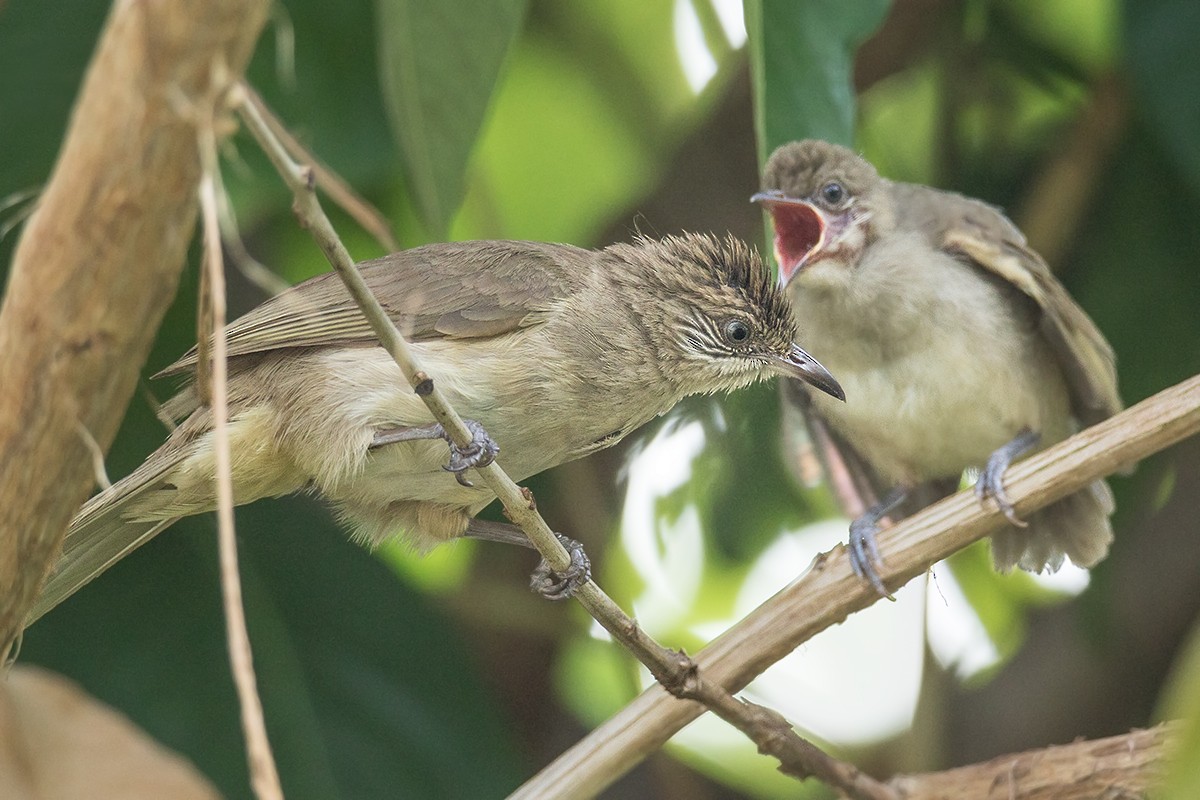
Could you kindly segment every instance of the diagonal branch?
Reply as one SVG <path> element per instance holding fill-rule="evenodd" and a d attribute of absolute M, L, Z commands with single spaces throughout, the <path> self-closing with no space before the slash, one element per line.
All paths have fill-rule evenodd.
<path fill-rule="evenodd" d="M 1071 438 L 1013 465 L 1004 478 L 1019 515 L 1025 515 L 1200 431 L 1200 376 L 1194 376 Z M 852 574 L 844 546 L 816 558 L 810 569 L 704 648 L 695 658 L 710 681 L 738 692 L 763 671 L 817 634 L 880 598 Z M 513 797 L 528 798 L 561 797 L 560 789 L 569 778 L 575 797 L 589 797 L 598 793 L 667 741 L 675 733 L 704 712 L 700 705 L 678 703 L 658 686 L 649 688 L 523 785 Z M 1007 524 L 993 505 L 981 506 L 970 492 L 961 492 L 926 509 L 881 534 L 879 541 L 887 565 L 881 574 L 887 587 L 894 590 L 950 555 Z"/>
<path fill-rule="evenodd" d="M 605 629 L 651 671 L 657 681 L 677 697 L 701 701 L 757 744 L 761 752 L 780 756 L 783 771 L 802 779 L 813 775 L 839 788 L 857 800 L 897 800 L 896 792 L 852 767 L 837 761 L 803 739 L 777 714 L 737 700 L 719 686 L 701 675 L 694 661 L 684 653 L 670 651 L 648 636 L 590 578 L 573 595 Z M 347 287 L 385 349 L 393 357 L 414 390 L 457 445 L 465 448 L 473 438 L 463 421 L 441 394 L 437 381 L 419 368 L 411 349 L 362 278 L 316 198 L 314 171 L 295 163 L 285 148 L 274 136 L 252 91 L 233 92 L 233 103 L 293 193 L 295 213 L 311 234 Z M 536 509 L 531 493 L 517 486 L 495 461 L 477 470 L 484 483 L 500 499 L 509 518 L 520 527 L 539 552 L 554 569 L 564 572 L 571 562 L 568 554 Z"/>
<path fill-rule="evenodd" d="M 257 800 L 283 800 L 284 796 L 266 729 L 261 699 L 258 693 L 244 606 L 235 535 L 234 502 L 229 429 L 226 297 L 218 203 L 221 192 L 215 130 L 216 107 L 212 107 L 206 124 L 201 124 L 198 139 L 202 168 L 199 192 L 201 206 L 205 293 L 199 306 L 208 310 L 212 334 L 211 385 L 199 388 L 207 396 L 212 413 L 220 575 L 230 665 L 238 700 L 252 788 Z"/>
<path fill-rule="evenodd" d="M 1161 781 L 1164 758 L 1173 739 L 1178 742 L 1178 725 L 1164 723 L 1151 728 L 1096 740 L 1087 740 L 996 757 L 985 762 L 938 772 L 897 776 L 887 783 L 899 791 L 903 800 L 955 800 L 959 798 L 1005 798 L 1009 800 L 1092 800 L 1096 798 L 1145 798 Z"/>
<path fill-rule="evenodd" d="M 384 248 L 390 252 L 401 249 L 390 224 L 381 212 L 356 193 L 343 178 L 323 163 L 294 136 L 251 86 L 243 82 L 242 88 L 262 117 L 264 123 L 287 150 L 292 158 L 306 163 L 313 171 L 317 186 L 323 190 Z"/>

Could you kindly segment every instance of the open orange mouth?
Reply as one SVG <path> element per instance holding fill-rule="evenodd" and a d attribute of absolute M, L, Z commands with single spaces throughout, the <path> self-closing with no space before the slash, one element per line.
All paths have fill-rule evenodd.
<path fill-rule="evenodd" d="M 757 194 L 751 198 L 752 202 L 761 202 L 772 215 L 775 233 L 774 245 L 776 258 L 780 268 L 780 283 L 786 285 L 799 270 L 803 268 L 811 255 L 823 245 L 826 232 L 826 223 L 821 213 L 807 202 L 790 198 L 774 192 Z"/>

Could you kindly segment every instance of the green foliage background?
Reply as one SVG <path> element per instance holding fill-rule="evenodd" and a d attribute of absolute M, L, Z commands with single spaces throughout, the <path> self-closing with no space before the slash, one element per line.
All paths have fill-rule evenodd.
<path fill-rule="evenodd" d="M 677 4 L 662 2 L 285 0 L 251 67 L 251 80 L 316 153 L 387 213 L 406 246 L 438 238 L 535 238 L 598 246 L 642 231 L 717 230 L 762 243 L 762 219 L 745 201 L 756 186 L 757 162 L 782 141 L 812 135 L 855 144 L 891 178 L 937 183 L 1002 204 L 1024 225 L 1034 197 L 1050 196 L 1063 243 L 1052 262 L 1119 352 L 1123 392 L 1130 404 L 1200 370 L 1200 13 L 1190 0 L 924 0 L 918 3 L 746 0 L 747 48 L 729 44 L 710 0 L 693 4 L 718 72 L 698 96 L 690 89 L 676 51 Z M 461 545 L 421 561 L 397 548 L 374 557 L 348 542 L 317 503 L 290 498 L 238 510 L 239 537 L 250 625 L 270 732 L 288 797 L 501 797 L 637 690 L 628 658 L 587 637 L 587 620 L 575 608 L 538 603 L 521 588 L 533 563 L 526 553 Z M 1064 606 L 1020 576 L 995 577 L 978 548 L 955 558 L 956 574 L 1007 661 L 981 684 L 963 688 L 933 668 L 910 736 L 853 757 L 876 773 L 936 768 L 1074 738 L 1112 734 L 1168 716 L 1185 718 L 1185 750 L 1170 778 L 1171 798 L 1200 793 L 1200 647 L 1182 648 L 1200 609 L 1200 446 L 1190 441 L 1145 463 L 1134 478 L 1117 480 L 1119 541 L 1084 595 Z M 212 520 L 193 518 L 131 556 L 28 633 L 21 659 L 62 671 L 193 761 L 230 797 L 249 796 L 236 708 L 224 650 Z M 709 609 L 728 605 L 743 566 L 783 528 L 829 512 L 827 497 L 794 488 L 774 454 L 779 419 L 774 389 L 762 388 L 727 400 L 683 495 L 664 498 L 664 513 L 696 502 L 717 569 L 704 591 Z M 108 2 L 7 0 L 0 13 L 0 197 L 45 181 Z M 531 483 L 550 522 L 585 541 L 610 592 L 629 598 L 637 581 L 607 547 L 616 526 L 621 450 L 564 467 Z M 288 198 L 249 140 L 241 135 L 225 169 L 246 238 L 255 255 L 293 282 L 327 268 L 288 212 Z M 770 796 L 791 793 L 764 758 L 692 773 L 660 755 L 609 792 L 612 797 Z M 193 340 L 196 274 L 193 266 L 160 334 L 146 374 L 174 360 Z M 126 474 L 164 435 L 144 401 L 136 397 L 108 464 L 113 475 Z M 334 218 L 353 252 L 364 259 L 380 252 L 348 219 Z M 246 310 L 262 295 L 232 272 L 233 309 Z M 1074 150 L 1099 165 L 1090 175 L 1054 172 Z M 712 423 L 715 407 L 703 400 L 680 412 Z M 0 242 L 0 263 L 8 265 L 16 233 Z M 1056 189 L 1074 179 L 1087 185 L 1079 197 Z"/>

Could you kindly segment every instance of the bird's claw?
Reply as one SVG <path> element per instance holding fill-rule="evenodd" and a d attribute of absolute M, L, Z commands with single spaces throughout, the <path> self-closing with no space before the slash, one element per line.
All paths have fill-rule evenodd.
<path fill-rule="evenodd" d="M 883 583 L 877 570 L 884 565 L 876 543 L 876 535 L 878 528 L 878 520 L 868 513 L 851 522 L 848 542 L 850 565 L 855 575 L 869 583 L 880 596 L 894 599 Z"/>
<path fill-rule="evenodd" d="M 1017 516 L 1014 505 L 1003 484 L 1003 474 L 1008 465 L 1004 464 L 997 470 L 994 461 L 990 460 L 979 476 L 974 488 L 976 496 L 980 503 L 984 504 L 988 498 L 992 498 L 1000 510 L 1012 525 L 1022 528 L 1028 527 L 1028 523 Z"/>
<path fill-rule="evenodd" d="M 479 422 L 472 420 L 464 420 L 472 435 L 472 441 L 468 446 L 459 448 L 446 434 L 442 434 L 449 445 L 451 456 L 448 464 L 443 469 L 454 474 L 459 484 L 468 487 L 474 486 L 465 476 L 466 471 L 472 468 L 484 467 L 492 463 L 499 452 L 499 447 Z"/>
<path fill-rule="evenodd" d="M 1013 440 L 999 448 L 990 455 L 974 487 L 976 496 L 982 505 L 988 498 L 992 498 L 1000 510 L 1012 525 L 1023 528 L 1028 527 L 1028 523 L 1017 516 L 1013 503 L 1004 486 L 1003 479 L 1004 474 L 1012 462 L 1036 445 L 1040 437 L 1036 432 L 1024 428 Z"/>
<path fill-rule="evenodd" d="M 879 595 L 893 601 L 895 597 L 888 591 L 879 574 L 879 569 L 884 565 L 876 540 L 880 521 L 902 504 L 907 497 L 906 487 L 898 486 L 859 517 L 851 522 L 848 543 L 850 564 L 855 575 L 869 583 Z"/>
<path fill-rule="evenodd" d="M 562 600 L 571 597 L 579 587 L 590 580 L 591 576 L 590 560 L 580 543 L 561 534 L 555 534 L 570 556 L 570 565 L 564 572 L 556 572 L 544 558 L 534 571 L 530 580 L 530 590 L 549 600 Z"/>

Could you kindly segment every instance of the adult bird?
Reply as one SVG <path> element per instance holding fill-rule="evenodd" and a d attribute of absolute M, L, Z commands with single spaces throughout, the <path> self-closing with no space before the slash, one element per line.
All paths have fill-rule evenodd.
<path fill-rule="evenodd" d="M 264 303 L 228 327 L 231 470 L 235 503 L 300 491 L 314 491 L 327 498 L 357 538 L 371 544 L 400 535 L 421 550 L 464 535 L 529 544 L 514 527 L 473 519 L 495 496 L 463 476 L 471 468 L 488 463 L 500 448 L 504 468 L 517 480 L 610 446 L 691 394 L 730 391 L 776 374 L 794 377 L 841 398 L 835 379 L 795 343 L 796 323 L 785 298 L 753 251 L 739 242 L 691 234 L 588 250 L 560 244 L 496 241 L 433 244 L 361 264 L 362 274 L 450 404 L 471 422 L 476 440 L 464 452 L 452 447 L 448 467 L 444 434 L 376 338 L 336 274 L 320 275 Z M 181 424 L 135 472 L 88 501 L 70 526 L 61 558 L 28 620 L 34 620 L 179 518 L 215 509 L 212 415 L 191 384 L 165 406 Z M 587 561 L 576 543 L 568 542 L 575 562 L 566 576 L 539 575 L 539 587 L 549 597 L 565 597 L 587 574 Z M 194 349 L 159 374 L 193 376 L 198 356 Z"/>

